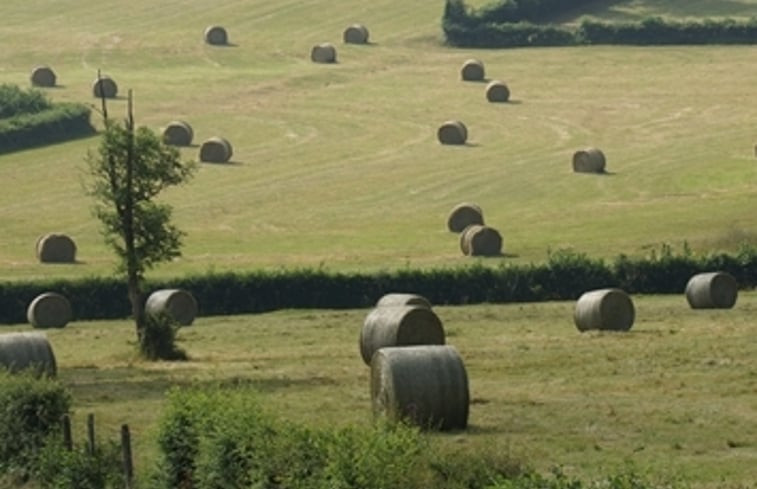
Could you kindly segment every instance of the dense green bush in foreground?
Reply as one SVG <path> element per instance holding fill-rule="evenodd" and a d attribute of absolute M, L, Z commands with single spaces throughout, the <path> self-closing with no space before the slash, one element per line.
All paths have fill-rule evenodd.
<path fill-rule="evenodd" d="M 687 282 L 694 274 L 709 271 L 724 271 L 733 275 L 742 289 L 757 286 L 757 247 L 745 246 L 736 254 L 721 253 L 696 255 L 685 249 L 678 254 L 666 246 L 649 257 L 637 258 L 621 255 L 610 262 L 569 251 L 551 252 L 544 264 L 487 266 L 484 260 L 467 267 L 428 269 L 403 269 L 372 274 L 352 273 L 335 273 L 319 269 L 256 271 L 244 273 L 221 273 L 147 282 L 146 289 L 181 288 L 190 291 L 198 301 L 201 315 L 226 315 L 252 313 L 291 308 L 362 308 L 371 306 L 384 294 L 390 292 L 412 292 L 424 295 L 433 303 L 438 305 L 523 302 L 577 299 L 584 291 L 606 287 L 619 287 L 630 293 L 661 294 L 683 293 Z M 72 304 L 75 319 L 128 318 L 130 311 L 124 280 L 116 278 L 90 278 L 72 281 L 65 280 L 0 283 L 0 323 L 21 323 L 26 321 L 26 306 L 38 295 L 46 291 L 56 291 L 68 297 Z"/>

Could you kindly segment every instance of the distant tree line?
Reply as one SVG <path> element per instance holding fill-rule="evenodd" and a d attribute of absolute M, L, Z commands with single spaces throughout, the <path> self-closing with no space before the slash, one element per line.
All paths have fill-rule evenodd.
<path fill-rule="evenodd" d="M 463 0 L 446 0 L 442 23 L 447 44 L 459 47 L 474 47 L 495 48 L 529 46 L 558 46 L 598 44 L 662 45 L 679 44 L 757 44 L 757 16 L 745 21 L 730 19 L 713 19 L 676 21 L 655 17 L 650 17 L 637 22 L 607 22 L 585 19 L 576 27 L 548 23 L 557 16 L 576 11 L 591 0 L 500 0 L 477 9 L 467 6 Z"/>

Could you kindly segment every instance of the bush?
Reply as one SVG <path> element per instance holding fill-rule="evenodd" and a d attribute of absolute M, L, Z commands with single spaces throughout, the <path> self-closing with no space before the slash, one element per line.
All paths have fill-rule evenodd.
<path fill-rule="evenodd" d="M 39 454 L 35 463 L 34 478 L 42 488 L 59 489 L 67 488 L 84 489 L 105 489 L 109 487 L 120 487 L 122 483 L 120 446 L 116 443 L 111 441 L 103 446 L 98 446 L 92 454 L 83 448 L 66 449 L 57 437 L 49 437 L 47 442 Z"/>
<path fill-rule="evenodd" d="M 139 350 L 143 357 L 149 360 L 186 360 L 187 356 L 185 352 L 176 346 L 176 335 L 180 327 L 179 323 L 168 313 L 163 313 L 155 315 L 146 314 L 145 319 L 145 327 L 139 339 Z"/>
<path fill-rule="evenodd" d="M 60 432 L 62 416 L 70 411 L 71 396 L 58 381 L 45 377 L 37 378 L 25 373 L 10 374 L 0 368 L 0 473 L 19 469 L 25 475 L 32 466 L 36 455 L 45 444 L 49 435 Z"/>
<path fill-rule="evenodd" d="M 58 103 L 47 109 L 32 113 L 33 112 L 22 113 L 6 119 L 0 119 L 0 153 L 31 147 L 54 143 L 94 134 L 95 130 L 90 121 L 91 109 L 82 104 L 66 103 Z"/>
<path fill-rule="evenodd" d="M 51 108 L 52 105 L 43 92 L 35 89 L 31 89 L 25 91 L 15 85 L 7 84 L 0 84 L 0 119 L 4 119 L 23 114 L 34 114 Z"/>

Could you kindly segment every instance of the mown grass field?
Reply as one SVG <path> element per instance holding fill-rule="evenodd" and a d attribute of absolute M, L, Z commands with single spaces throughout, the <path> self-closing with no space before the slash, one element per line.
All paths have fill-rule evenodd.
<path fill-rule="evenodd" d="M 754 488 L 754 461 L 757 456 L 757 440 L 752 428 L 757 421 L 757 371 L 755 367 L 754 317 L 757 312 L 757 293 L 742 292 L 733 310 L 690 310 L 683 296 L 634 296 L 637 319 L 630 333 L 579 333 L 572 322 L 573 302 L 434 308 L 445 326 L 447 342 L 458 349 L 468 372 L 471 400 L 469 430 L 429 436 L 442 449 L 500 452 L 545 473 L 558 465 L 568 474 L 586 481 L 632 471 L 651 481 L 672 481 L 693 488 Z M 293 310 L 246 316 L 201 318 L 179 333 L 180 345 L 191 357 L 186 363 L 142 362 L 135 357 L 133 324 L 126 321 L 72 323 L 64 329 L 47 332 L 58 359 L 60 380 L 71 389 L 75 400 L 74 430 L 79 441 L 84 439 L 86 415 L 94 412 L 100 438 L 117 438 L 121 423 L 129 423 L 134 437 L 137 472 L 144 477 L 156 463 L 156 429 L 166 390 L 179 385 L 251 385 L 261 391 L 265 407 L 283 418 L 310 426 L 326 428 L 371 422 L 369 370 L 360 357 L 358 345 L 359 330 L 368 310 L 331 311 Z M 30 329 L 19 325 L 2 331 Z"/>
<path fill-rule="evenodd" d="M 507 262 L 541 262 L 550 249 L 567 248 L 597 256 L 646 253 L 664 243 L 689 243 L 694 250 L 731 249 L 755 237 L 752 202 L 755 192 L 755 53 L 752 46 L 667 47 L 663 48 L 598 47 L 569 49 L 457 50 L 441 45 L 441 2 L 343 2 L 337 7 L 325 2 L 225 2 L 208 12 L 201 2 L 137 2 L 127 7 L 70 0 L 62 3 L 4 1 L 0 82 L 27 84 L 31 68 L 39 63 L 53 65 L 61 86 L 47 91 L 53 99 L 95 103 L 89 89 L 98 68 L 116 79 L 122 94 L 134 90 L 137 122 L 157 129 L 177 117 L 192 123 L 198 143 L 215 134 L 228 138 L 234 146 L 234 165 L 204 165 L 189 184 L 166 195 L 175 210 L 175 221 L 187 232 L 183 258 L 154 272 L 166 275 L 233 269 L 324 266 L 336 270 L 465 265 L 455 236 L 444 229 L 448 210 L 463 200 L 481 204 L 487 221 L 504 235 Z M 84 156 L 98 145 L 96 138 L 0 156 L 0 225 L 0 278 L 111 274 L 113 259 L 101 238 L 82 185 L 87 179 Z M 79 266 L 40 266 L 34 259 L 36 237 L 51 230 L 69 233 L 79 245 Z M 484 60 L 489 78 L 503 78 L 511 88 L 513 103 L 496 105 L 485 102 L 483 84 L 460 82 L 458 68 L 470 56 Z M 610 174 L 602 177 L 572 174 L 569 160 L 575 150 L 591 145 L 604 149 Z M 471 136 L 466 147 L 444 147 L 435 140 L 438 124 L 453 117 L 466 122 Z M 341 30 L 356 20 L 370 27 L 372 46 L 343 46 Z M 310 47 L 323 40 L 337 43 L 339 64 L 327 66 L 309 62 Z M 202 44 L 202 30 L 211 23 L 226 25 L 233 47 L 219 48 Z M 125 98 L 109 104 L 112 117 L 124 115 Z M 197 158 L 197 147 L 184 150 L 186 159 Z"/>
<path fill-rule="evenodd" d="M 606 46 L 564 49 L 456 50 L 442 45 L 440 24 L 443 2 L 283 0 L 275 2 L 223 1 L 211 8 L 198 0 L 111 2 L 4 0 L 0 6 L 0 82 L 26 85 L 33 65 L 50 64 L 61 86 L 47 91 L 53 100 L 93 103 L 89 88 L 98 68 L 134 93 L 137 121 L 156 129 L 176 118 L 191 122 L 198 142 L 215 134 L 228 138 L 234 146 L 233 165 L 202 165 L 192 182 L 165 195 L 186 235 L 184 257 L 153 272 L 166 277 L 207 271 L 308 267 L 354 270 L 466 265 L 455 236 L 445 230 L 447 212 L 460 201 L 478 201 L 488 222 L 504 234 L 506 257 L 485 260 L 485 264 L 539 262 L 550 249 L 569 248 L 595 256 L 637 255 L 686 241 L 695 251 L 730 250 L 755 238 L 757 78 L 757 50 L 754 46 L 637 48 Z M 561 464 L 569 473 L 589 478 L 630 468 L 664 478 L 681 478 L 695 487 L 752 487 L 757 441 L 750 430 L 757 418 L 754 325 L 757 295 L 744 291 L 734 311 L 689 311 L 681 297 L 638 297 L 636 326 L 629 334 L 579 334 L 571 323 L 572 303 L 493 305 L 438 308 L 450 342 L 459 348 L 469 372 L 473 400 L 470 431 L 434 437 L 450 447 L 488 446 L 511 453 L 542 470 Z M 155 458 L 154 429 L 166 388 L 198 382 L 253 383 L 282 416 L 320 425 L 369 421 L 368 372 L 357 354 L 357 335 L 366 311 L 284 311 L 256 316 L 202 317 L 179 335 L 192 360 L 184 363 L 143 363 L 135 357 L 133 325 L 126 321 L 76 323 L 48 333 L 59 360 L 61 380 L 74 391 L 77 430 L 88 412 L 95 412 L 102 436 L 115 435 L 120 424 L 128 421 L 135 435 L 138 473 L 146 471 Z M 0 280 L 112 274 L 114 259 L 103 243 L 82 187 L 87 178 L 84 156 L 98 145 L 95 138 L 0 156 Z M 757 12 L 757 2 L 620 2 L 593 12 L 600 16 L 660 14 L 745 17 Z M 41 266 L 34 259 L 36 237 L 50 231 L 67 232 L 76 239 L 81 263 L 71 266 Z M 489 78 L 502 78 L 511 87 L 513 102 L 503 105 L 486 104 L 482 84 L 460 82 L 458 68 L 469 56 L 484 60 Z M 608 157 L 608 176 L 575 175 L 569 170 L 572 152 L 589 145 L 601 147 Z M 439 146 L 434 135 L 438 124 L 453 117 L 467 123 L 471 144 L 460 148 Z M 310 46 L 326 40 L 337 44 L 339 63 L 328 67 L 309 62 Z M 352 22 L 362 22 L 372 31 L 370 46 L 342 46 L 341 31 Z M 226 26 L 233 46 L 215 49 L 202 43 L 203 28 L 214 23 Z M 124 97 L 109 104 L 112 117 L 124 115 Z M 187 159 L 195 159 L 198 147 L 182 150 Z M 17 324 L 1 328 L 3 332 L 29 329 Z"/>

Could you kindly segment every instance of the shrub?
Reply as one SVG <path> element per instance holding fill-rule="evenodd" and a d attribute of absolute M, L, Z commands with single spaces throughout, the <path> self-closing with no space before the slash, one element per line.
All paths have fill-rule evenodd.
<path fill-rule="evenodd" d="M 0 120 L 0 152 L 6 152 L 24 148 L 59 142 L 80 137 L 85 137 L 93 134 L 95 130 L 90 121 L 90 108 L 82 104 L 68 103 L 58 103 L 48 109 L 33 113 L 29 112 L 16 115 L 10 118 Z"/>
<path fill-rule="evenodd" d="M 168 313 L 164 312 L 155 314 L 145 314 L 145 327 L 142 334 L 139 339 L 139 351 L 147 360 L 186 360 L 187 356 L 185 352 L 176 346 L 176 334 L 181 325 Z"/>
<path fill-rule="evenodd" d="M 38 455 L 35 465 L 34 477 L 41 487 L 53 489 L 64 488 L 89 489 L 104 489 L 108 487 L 119 487 L 122 482 L 120 447 L 116 442 L 109 442 L 102 446 L 97 446 L 93 454 L 81 447 L 76 447 L 72 450 L 66 449 L 58 438 L 50 437 Z"/>
<path fill-rule="evenodd" d="M 36 89 L 30 89 L 25 91 L 15 85 L 7 84 L 0 84 L 0 119 L 4 119 L 16 116 L 22 114 L 33 114 L 51 108 L 51 103 L 43 92 Z"/>
<path fill-rule="evenodd" d="M 36 378 L 27 373 L 11 374 L 4 370 L 0 370 L 0 473 L 12 470 L 19 470 L 26 473 L 31 466 L 36 454 L 45 445 L 47 436 L 60 431 L 61 417 L 69 412 L 72 397 L 59 382 L 47 377 Z"/>

